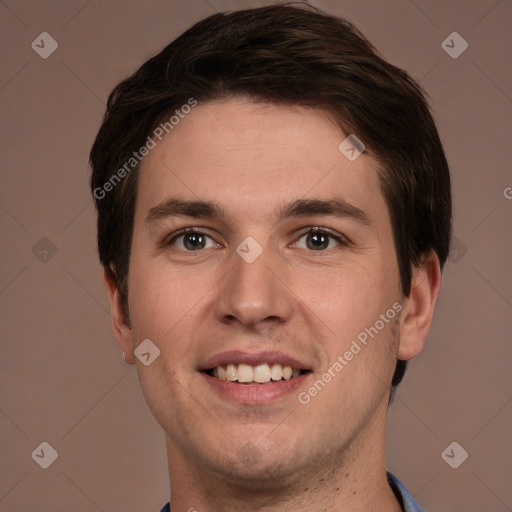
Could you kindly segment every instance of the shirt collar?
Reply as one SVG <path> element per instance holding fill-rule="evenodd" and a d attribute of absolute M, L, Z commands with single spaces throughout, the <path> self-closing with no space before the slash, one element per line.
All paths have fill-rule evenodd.
<path fill-rule="evenodd" d="M 402 482 L 390 472 L 387 472 L 387 479 L 388 483 L 394 492 L 401 505 L 404 512 L 425 512 L 425 510 L 416 502 Z"/>

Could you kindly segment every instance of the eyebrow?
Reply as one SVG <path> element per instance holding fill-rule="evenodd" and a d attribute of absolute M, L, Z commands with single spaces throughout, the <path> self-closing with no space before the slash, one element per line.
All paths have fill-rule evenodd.
<path fill-rule="evenodd" d="M 224 218 L 225 216 L 223 209 L 215 203 L 209 201 L 195 200 L 185 200 L 174 197 L 169 197 L 155 207 L 150 208 L 146 216 L 145 223 L 151 224 L 164 219 L 176 216 L 185 216 L 197 218 Z"/>
<path fill-rule="evenodd" d="M 352 219 L 371 227 L 371 221 L 364 211 L 340 198 L 334 198 L 329 200 L 309 199 L 299 199 L 292 202 L 282 208 L 278 219 L 281 220 L 292 217 L 299 217 L 315 215 L 330 215 L 339 217 Z"/>
<path fill-rule="evenodd" d="M 317 215 L 330 215 L 354 220 L 371 227 L 371 221 L 364 211 L 340 198 L 334 198 L 329 200 L 311 199 L 297 199 L 281 207 L 277 215 L 277 222 L 290 218 Z M 219 205 L 210 201 L 196 200 L 186 200 L 175 197 L 169 197 L 159 204 L 149 209 L 145 219 L 146 224 L 152 224 L 165 219 L 177 216 L 185 216 L 195 218 L 225 219 L 226 215 L 223 208 Z"/>

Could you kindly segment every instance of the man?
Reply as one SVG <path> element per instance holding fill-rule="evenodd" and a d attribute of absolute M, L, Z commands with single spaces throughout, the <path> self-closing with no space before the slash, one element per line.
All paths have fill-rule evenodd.
<path fill-rule="evenodd" d="M 92 189 L 98 211 L 98 246 L 112 309 L 114 335 L 126 361 L 137 366 L 141 387 L 150 409 L 165 432 L 171 492 L 170 510 L 227 511 L 415 511 L 423 510 L 385 466 L 385 424 L 391 392 L 404 376 L 405 362 L 421 352 L 431 321 L 449 248 L 451 228 L 451 199 L 448 167 L 434 123 L 420 89 L 405 72 L 383 61 L 353 25 L 307 7 L 277 6 L 213 15 L 192 27 L 115 88 L 109 99 L 107 112 L 91 152 Z"/>

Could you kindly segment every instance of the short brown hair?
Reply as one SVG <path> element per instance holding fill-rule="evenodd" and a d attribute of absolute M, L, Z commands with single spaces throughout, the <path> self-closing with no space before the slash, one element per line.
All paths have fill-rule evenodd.
<path fill-rule="evenodd" d="M 328 15 L 307 5 L 297 6 L 286 4 L 212 15 L 196 24 L 142 65 L 138 71 L 115 87 L 108 99 L 107 110 L 90 154 L 92 170 L 91 186 L 97 210 L 98 248 L 100 261 L 115 279 L 122 297 L 127 301 L 127 280 L 137 187 L 137 164 L 105 191 L 104 185 L 114 177 L 162 121 L 193 98 L 200 102 L 242 96 L 278 104 L 306 106 L 326 110 L 335 116 L 345 134 L 355 134 L 383 167 L 379 177 L 391 219 L 403 294 L 409 297 L 413 267 L 430 251 L 436 251 L 442 267 L 448 257 L 451 234 L 451 191 L 449 169 L 436 127 L 422 89 L 407 73 L 382 59 L 364 36 L 348 21 Z M 407 362 L 398 360 L 392 383 L 393 389 L 403 378 Z"/>

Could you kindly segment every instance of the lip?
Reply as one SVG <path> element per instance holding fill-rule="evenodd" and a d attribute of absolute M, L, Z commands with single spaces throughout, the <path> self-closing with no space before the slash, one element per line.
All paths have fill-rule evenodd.
<path fill-rule="evenodd" d="M 247 384 L 225 381 L 202 372 L 201 374 L 205 381 L 213 390 L 217 394 L 223 399 L 227 399 L 241 404 L 252 405 L 258 405 L 266 404 L 289 395 L 295 396 L 295 392 L 299 386 L 304 385 L 304 380 L 309 377 L 312 373 L 306 373 L 289 380 L 278 381 L 266 384 L 259 384 L 255 383 Z"/>
<path fill-rule="evenodd" d="M 223 352 L 215 355 L 207 360 L 198 370 L 202 372 L 220 366 L 224 366 L 231 363 L 236 364 L 247 364 L 253 366 L 264 363 L 273 364 L 280 364 L 284 366 L 289 366 L 294 369 L 311 371 L 312 369 L 309 365 L 283 353 L 276 351 L 264 351 L 251 353 L 237 350 Z"/>

